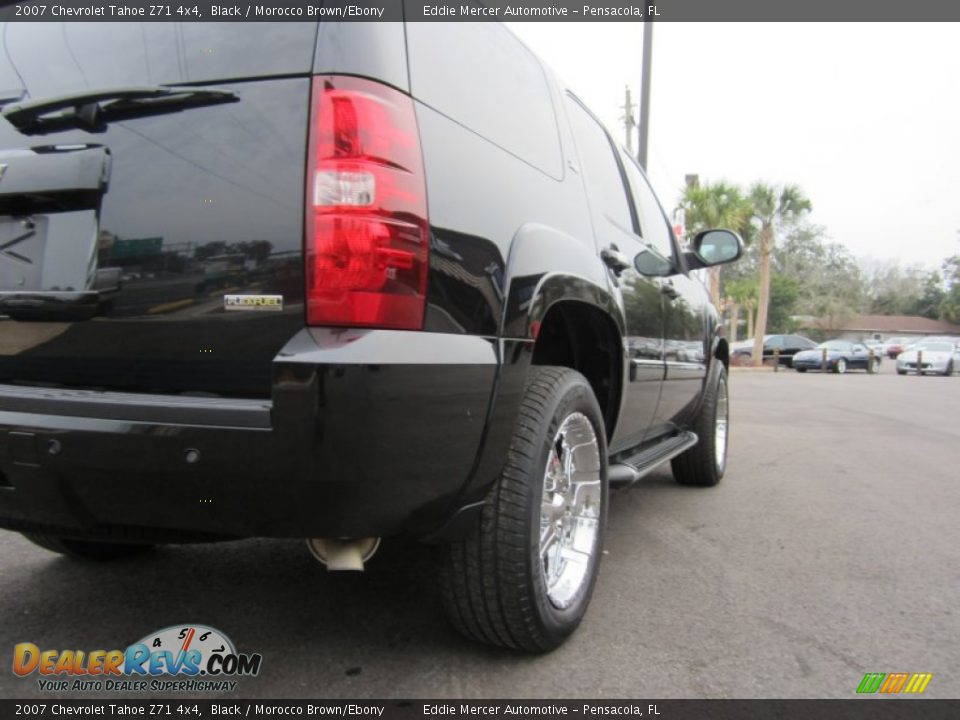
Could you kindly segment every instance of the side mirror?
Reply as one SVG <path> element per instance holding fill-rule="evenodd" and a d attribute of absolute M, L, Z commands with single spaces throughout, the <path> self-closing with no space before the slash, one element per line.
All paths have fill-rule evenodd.
<path fill-rule="evenodd" d="M 638 273 L 644 276 L 651 277 L 664 277 L 675 274 L 675 270 L 671 261 L 665 259 L 655 252 L 645 247 L 634 259 L 634 266 Z"/>
<path fill-rule="evenodd" d="M 724 229 L 714 229 L 700 232 L 693 238 L 692 249 L 685 252 L 685 258 L 690 269 L 698 269 L 715 266 L 732 262 L 740 258 L 743 252 L 743 242 L 735 232 Z"/>

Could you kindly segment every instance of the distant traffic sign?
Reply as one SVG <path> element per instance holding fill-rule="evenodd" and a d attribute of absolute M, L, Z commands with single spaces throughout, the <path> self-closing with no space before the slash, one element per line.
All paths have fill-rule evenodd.
<path fill-rule="evenodd" d="M 115 259 L 137 257 L 161 254 L 163 245 L 163 237 L 149 237 L 147 238 L 119 239 L 112 244 L 111 257 Z"/>

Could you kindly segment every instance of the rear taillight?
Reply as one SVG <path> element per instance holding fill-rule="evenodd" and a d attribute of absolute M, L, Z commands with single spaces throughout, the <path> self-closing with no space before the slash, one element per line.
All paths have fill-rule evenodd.
<path fill-rule="evenodd" d="M 423 327 L 428 273 L 428 228 L 425 181 L 417 126 L 412 99 L 401 92 L 373 81 L 350 77 L 317 76 L 313 80 L 307 187 L 306 250 L 307 321 L 311 325 L 339 325 L 415 329 Z"/>

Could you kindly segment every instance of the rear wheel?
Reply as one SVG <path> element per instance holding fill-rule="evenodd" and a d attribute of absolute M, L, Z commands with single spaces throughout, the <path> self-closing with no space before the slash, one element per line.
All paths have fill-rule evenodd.
<path fill-rule="evenodd" d="M 728 389 L 726 367 L 718 360 L 713 360 L 701 407 L 691 426 L 692 431 L 698 435 L 699 440 L 697 444 L 672 460 L 671 464 L 674 476 L 678 483 L 685 485 L 700 486 L 712 486 L 717 484 L 723 476 L 725 469 L 728 444 L 729 414 Z"/>
<path fill-rule="evenodd" d="M 834 365 L 833 372 L 837 374 L 843 374 L 846 372 L 847 366 L 846 362 L 844 358 L 839 358 Z"/>
<path fill-rule="evenodd" d="M 503 473 L 492 488 L 475 527 L 466 538 L 447 547 L 440 576 L 445 611 L 458 631 L 481 642 L 543 653 L 558 646 L 576 629 L 586 612 L 598 572 L 606 520 L 607 496 L 607 451 L 601 410 L 585 377 L 570 369 L 553 367 L 534 367 L 527 385 Z"/>
<path fill-rule="evenodd" d="M 22 533 L 25 538 L 36 545 L 50 551 L 60 554 L 88 560 L 107 561 L 142 554 L 152 549 L 152 545 L 132 543 L 114 543 L 72 539 L 57 536 L 34 533 Z"/>
<path fill-rule="evenodd" d="M 949 361 L 945 369 L 944 374 L 946 376 L 951 376 L 953 373 L 954 367 L 953 369 L 953 364 L 952 360 L 950 361 Z"/>
<path fill-rule="evenodd" d="M 797 372 L 805 373 L 807 370 L 807 368 L 797 367 L 795 368 Z"/>

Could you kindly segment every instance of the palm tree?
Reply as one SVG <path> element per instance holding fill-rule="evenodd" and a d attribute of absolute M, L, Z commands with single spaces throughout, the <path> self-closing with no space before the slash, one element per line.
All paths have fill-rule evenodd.
<path fill-rule="evenodd" d="M 713 183 L 693 184 L 686 186 L 679 205 L 685 210 L 685 220 L 689 236 L 710 228 L 727 228 L 738 232 L 748 240 L 750 233 L 751 206 L 738 186 L 722 181 Z M 710 268 L 709 275 L 710 294 L 715 306 L 720 307 L 720 267 Z"/>
<path fill-rule="evenodd" d="M 751 187 L 748 197 L 752 209 L 753 219 L 759 223 L 759 243 L 760 257 L 758 306 L 752 357 L 754 366 L 761 367 L 763 360 L 763 341 L 766 330 L 769 308 L 772 255 L 776 237 L 776 228 L 782 224 L 796 221 L 812 208 L 811 202 L 804 195 L 799 186 L 791 184 L 777 187 L 758 182 Z"/>
<path fill-rule="evenodd" d="M 747 313 L 747 338 L 751 337 L 753 328 L 753 313 L 756 303 L 758 288 L 756 278 L 742 278 L 737 280 L 725 281 L 724 285 L 731 309 L 729 341 L 736 342 L 738 333 L 739 311 L 744 308 Z"/>

